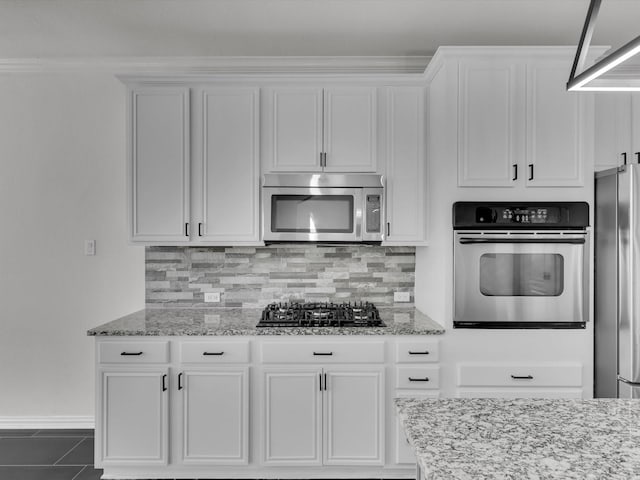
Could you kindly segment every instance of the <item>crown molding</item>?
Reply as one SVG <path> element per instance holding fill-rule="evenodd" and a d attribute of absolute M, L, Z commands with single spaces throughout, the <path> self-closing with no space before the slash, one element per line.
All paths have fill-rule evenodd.
<path fill-rule="evenodd" d="M 286 57 L 263 56 L 265 57 L 108 57 L 86 58 L 8 58 L 0 59 L 0 73 L 57 73 L 80 72 L 102 72 L 125 76 L 130 75 L 162 75 L 195 76 L 250 74 L 255 75 L 320 74 L 422 74 L 431 57 L 425 56 L 408 56 L 398 57 L 388 56 Z"/>

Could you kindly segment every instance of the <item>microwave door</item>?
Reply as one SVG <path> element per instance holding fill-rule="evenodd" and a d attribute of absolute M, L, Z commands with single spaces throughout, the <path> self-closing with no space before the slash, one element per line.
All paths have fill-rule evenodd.
<path fill-rule="evenodd" d="M 357 189 L 347 188 L 310 188 L 276 188 L 268 190 L 264 201 L 268 202 L 264 218 L 265 226 L 264 240 L 272 241 L 359 241 L 358 233 L 361 232 L 362 212 L 358 207 L 361 194 Z"/>

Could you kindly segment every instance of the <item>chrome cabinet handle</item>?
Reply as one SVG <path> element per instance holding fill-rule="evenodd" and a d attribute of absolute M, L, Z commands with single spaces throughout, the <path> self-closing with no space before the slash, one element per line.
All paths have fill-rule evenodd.
<path fill-rule="evenodd" d="M 512 374 L 511 377 L 513 379 L 517 379 L 530 380 L 534 378 L 532 375 L 521 376 L 517 376 Z"/>

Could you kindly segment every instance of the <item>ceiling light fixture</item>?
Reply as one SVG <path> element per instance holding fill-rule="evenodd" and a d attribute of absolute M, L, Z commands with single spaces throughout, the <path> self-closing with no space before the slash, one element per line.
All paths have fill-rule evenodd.
<path fill-rule="evenodd" d="M 603 77 L 603 75 L 620 65 L 640 52 L 640 35 L 620 48 L 603 58 L 587 69 L 583 71 L 595 24 L 602 0 L 591 0 L 574 60 L 570 76 L 567 85 L 567 90 L 572 91 L 635 91 L 640 90 L 640 65 L 633 69 L 626 69 L 618 73 Z M 582 73 L 575 74 L 579 69 Z"/>

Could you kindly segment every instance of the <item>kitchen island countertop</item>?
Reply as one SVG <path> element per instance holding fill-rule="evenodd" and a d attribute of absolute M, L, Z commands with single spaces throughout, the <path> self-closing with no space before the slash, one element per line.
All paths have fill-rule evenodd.
<path fill-rule="evenodd" d="M 502 480 L 537 479 L 625 480 L 640 479 L 640 400 L 601 399 L 583 400 L 553 399 L 435 399 L 397 398 L 395 402 L 406 435 L 414 450 L 421 472 L 426 480 L 498 479 Z"/>
<path fill-rule="evenodd" d="M 146 308 L 94 328 L 86 333 L 91 336 L 233 336 L 274 335 L 435 335 L 444 333 L 444 328 L 416 308 L 408 307 L 382 307 L 378 309 L 386 327 L 310 327 L 256 328 L 256 324 L 261 317 L 262 309 L 222 307 L 212 308 L 160 308 Z"/>

